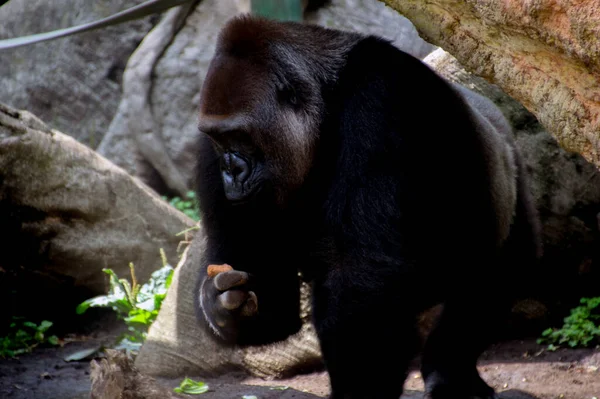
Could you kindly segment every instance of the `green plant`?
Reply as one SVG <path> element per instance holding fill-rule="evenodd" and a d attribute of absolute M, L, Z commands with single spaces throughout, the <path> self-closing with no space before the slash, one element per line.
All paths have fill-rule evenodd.
<path fill-rule="evenodd" d="M 161 255 L 163 262 L 163 267 L 152 273 L 148 282 L 142 285 L 137 282 L 133 263 L 130 263 L 131 283 L 125 279 L 119 278 L 113 270 L 106 268 L 102 270 L 110 276 L 108 294 L 88 299 L 77 306 L 76 312 L 81 315 L 91 307 L 105 307 L 112 308 L 128 327 L 128 332 L 119 337 L 117 346 L 137 350 L 145 340 L 148 329 L 157 316 L 172 280 L 173 272 L 173 267 L 168 264 L 163 250 L 161 248 Z"/>
<path fill-rule="evenodd" d="M 174 388 L 174 392 L 178 393 L 191 394 L 201 394 L 206 392 L 209 390 L 209 386 L 203 382 L 198 381 L 198 382 L 186 377 L 180 384 L 179 387 Z"/>
<path fill-rule="evenodd" d="M 549 328 L 542 332 L 542 337 L 538 339 L 538 343 L 549 343 L 548 350 L 555 350 L 558 345 L 567 343 L 571 347 L 587 347 L 593 344 L 600 344 L 600 296 L 593 298 L 583 298 L 579 301 L 582 305 L 571 309 L 570 315 L 564 319 L 564 325 L 561 329 Z"/>
<path fill-rule="evenodd" d="M 30 352 L 37 346 L 41 344 L 59 345 L 58 338 L 54 335 L 46 337 L 46 333 L 53 323 L 44 319 L 39 325 L 29 321 L 24 321 L 24 318 L 18 317 L 13 317 L 10 325 L 8 334 L 4 337 L 0 337 L 0 357 L 14 357 L 18 355 Z"/>
<path fill-rule="evenodd" d="M 192 191 L 188 191 L 185 196 L 185 199 L 181 199 L 180 197 L 174 197 L 169 200 L 167 197 L 163 196 L 162 198 L 169 203 L 169 204 L 185 214 L 192 219 L 198 222 L 200 218 L 199 213 L 199 208 L 195 193 Z"/>

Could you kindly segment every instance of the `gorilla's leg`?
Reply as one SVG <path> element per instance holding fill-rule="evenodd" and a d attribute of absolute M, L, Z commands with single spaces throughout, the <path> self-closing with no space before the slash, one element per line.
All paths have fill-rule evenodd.
<path fill-rule="evenodd" d="M 495 335 L 507 311 L 501 300 L 481 294 L 474 294 L 469 298 L 456 299 L 448 302 L 444 305 L 444 309 L 436 325 L 427 339 L 423 353 L 421 370 L 425 383 L 426 399 L 488 399 L 497 398 L 493 389 L 482 380 L 476 368 L 477 359 L 490 343 L 495 339 Z"/>
<path fill-rule="evenodd" d="M 415 316 L 411 312 L 403 310 L 403 306 L 397 294 L 384 285 L 367 283 L 357 284 L 358 279 L 348 275 L 342 276 L 343 271 L 337 270 L 325 281 L 316 281 L 313 294 L 314 308 L 314 321 L 319 338 L 324 359 L 330 378 L 332 392 L 331 399 L 397 399 L 401 396 L 409 365 L 418 347 L 417 336 L 415 329 Z M 407 298 L 404 304 L 411 301 Z"/>

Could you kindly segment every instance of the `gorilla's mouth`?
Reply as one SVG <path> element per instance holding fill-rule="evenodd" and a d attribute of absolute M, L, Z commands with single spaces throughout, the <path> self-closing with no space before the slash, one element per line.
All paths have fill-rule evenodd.
<path fill-rule="evenodd" d="M 237 206 L 238 205 L 243 205 L 253 201 L 257 196 L 261 189 L 260 185 L 255 185 L 249 189 L 251 190 L 245 190 L 240 196 L 237 191 L 233 193 L 225 189 L 225 195 L 230 204 Z"/>

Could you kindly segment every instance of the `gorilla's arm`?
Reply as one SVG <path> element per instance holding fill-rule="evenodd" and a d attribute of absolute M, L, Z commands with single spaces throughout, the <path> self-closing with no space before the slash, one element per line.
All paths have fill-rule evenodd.
<path fill-rule="evenodd" d="M 202 151 L 199 166 L 198 195 L 202 211 L 202 225 L 205 238 L 205 249 L 199 277 L 197 299 L 198 313 L 204 324 L 226 343 L 243 345 L 268 343 L 280 340 L 298 331 L 301 325 L 299 314 L 299 281 L 294 261 L 287 250 L 289 246 L 284 237 L 277 237 L 278 229 L 275 217 L 258 209 L 249 209 L 252 205 L 232 205 L 225 199 L 219 167 L 219 159 L 210 145 L 201 145 Z M 229 264 L 235 269 L 211 276 L 207 273 L 208 265 Z"/>

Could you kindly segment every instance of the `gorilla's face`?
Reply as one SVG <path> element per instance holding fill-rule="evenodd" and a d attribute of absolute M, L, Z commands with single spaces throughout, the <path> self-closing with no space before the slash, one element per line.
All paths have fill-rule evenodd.
<path fill-rule="evenodd" d="M 318 126 L 321 118 L 322 99 L 318 85 L 302 68 L 306 61 L 299 56 L 287 63 L 273 56 L 287 46 L 280 36 L 278 44 L 269 44 L 264 48 L 240 49 L 236 47 L 222 45 L 218 47 L 207 74 L 201 95 L 199 130 L 210 137 L 215 150 L 221 159 L 221 172 L 226 197 L 230 202 L 239 203 L 248 201 L 266 185 L 272 187 L 276 203 L 284 203 L 291 193 L 301 186 L 313 161 Z M 294 54 L 288 51 L 292 59 Z"/>

